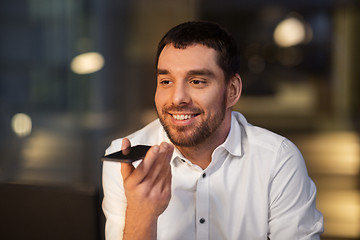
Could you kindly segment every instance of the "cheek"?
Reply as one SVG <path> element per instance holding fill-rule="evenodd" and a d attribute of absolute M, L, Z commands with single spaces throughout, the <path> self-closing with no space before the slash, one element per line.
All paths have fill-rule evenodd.
<path fill-rule="evenodd" d="M 164 106 L 164 102 L 165 100 L 163 95 L 158 91 L 156 91 L 154 99 L 155 104 L 156 108 L 158 111 Z"/>
<path fill-rule="evenodd" d="M 154 101 L 156 106 L 157 106 L 160 100 L 159 93 L 157 89 L 154 96 Z"/>
<path fill-rule="evenodd" d="M 208 94 L 199 94 L 198 101 L 200 103 L 202 103 L 202 107 L 203 107 L 210 110 L 218 110 L 222 105 L 224 97 L 224 92 L 222 91 L 215 91 Z"/>

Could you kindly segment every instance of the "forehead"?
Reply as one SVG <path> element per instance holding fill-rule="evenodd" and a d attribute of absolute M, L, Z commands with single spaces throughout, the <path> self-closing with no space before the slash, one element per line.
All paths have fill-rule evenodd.
<path fill-rule="evenodd" d="M 196 44 L 188 46 L 185 48 L 176 48 L 171 44 L 169 44 L 164 47 L 159 57 L 157 69 L 189 68 L 205 68 L 203 67 L 214 69 L 221 70 L 217 63 L 217 52 L 213 49 L 200 44 Z"/>

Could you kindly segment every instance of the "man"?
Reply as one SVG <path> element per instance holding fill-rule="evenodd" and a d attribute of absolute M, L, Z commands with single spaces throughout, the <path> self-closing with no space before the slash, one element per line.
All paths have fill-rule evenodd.
<path fill-rule="evenodd" d="M 125 138 L 113 141 L 106 154 L 127 148 L 131 145 L 145 144 L 153 146 L 142 161 L 136 162 L 136 166 L 124 163 L 103 162 L 103 179 L 104 195 L 103 208 L 106 218 L 106 235 L 107 239 L 220 239 L 244 239 L 248 240 L 265 239 L 318 239 L 323 227 L 323 219 L 321 213 L 317 211 L 315 205 L 316 187 L 309 177 L 301 153 L 289 140 L 264 129 L 250 125 L 240 113 L 231 111 L 240 97 L 242 87 L 241 78 L 237 72 L 239 65 L 239 56 L 235 41 L 228 33 L 216 24 L 205 22 L 188 22 L 179 25 L 170 30 L 159 43 L 157 57 L 157 87 L 155 97 L 155 104 L 159 118 L 142 129 Z"/>

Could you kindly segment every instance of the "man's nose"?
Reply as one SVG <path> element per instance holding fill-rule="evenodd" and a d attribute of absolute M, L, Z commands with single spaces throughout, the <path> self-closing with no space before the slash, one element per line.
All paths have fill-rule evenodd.
<path fill-rule="evenodd" d="M 186 85 L 184 84 L 176 84 L 176 85 L 174 88 L 172 95 L 172 100 L 174 105 L 182 105 L 190 103 L 191 99 L 189 92 Z"/>

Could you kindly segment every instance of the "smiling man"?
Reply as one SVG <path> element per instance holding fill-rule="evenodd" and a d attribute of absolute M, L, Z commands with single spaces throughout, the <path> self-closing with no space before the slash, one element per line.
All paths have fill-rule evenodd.
<path fill-rule="evenodd" d="M 114 140 L 106 152 L 107 154 L 136 145 L 143 144 L 152 146 L 143 160 L 132 164 L 125 163 L 103 162 L 103 181 L 104 193 L 103 208 L 106 218 L 106 238 L 111 239 L 252 239 L 318 239 L 323 229 L 323 217 L 315 208 L 316 187 L 309 177 L 301 154 L 293 143 L 285 138 L 262 128 L 256 127 L 248 123 L 243 115 L 237 112 L 232 112 L 232 108 L 240 98 L 242 86 L 241 79 L 238 73 L 239 63 L 239 55 L 235 41 L 226 31 L 216 24 L 205 22 L 187 22 L 174 27 L 163 37 L 159 44 L 156 62 L 157 70 L 157 87 L 155 97 L 155 104 L 159 118 L 142 129 L 124 138 Z"/>

